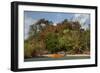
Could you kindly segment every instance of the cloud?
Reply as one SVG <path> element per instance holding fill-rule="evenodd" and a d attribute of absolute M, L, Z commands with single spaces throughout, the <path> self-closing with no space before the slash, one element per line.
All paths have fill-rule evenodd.
<path fill-rule="evenodd" d="M 30 17 L 25 17 L 24 20 L 24 38 L 25 40 L 28 36 L 29 28 L 29 26 L 37 22 L 37 20 L 35 20 Z"/>
<path fill-rule="evenodd" d="M 89 28 L 90 20 L 90 15 L 88 14 L 74 14 L 74 21 L 79 21 L 82 27 L 82 28 L 86 29 Z"/>

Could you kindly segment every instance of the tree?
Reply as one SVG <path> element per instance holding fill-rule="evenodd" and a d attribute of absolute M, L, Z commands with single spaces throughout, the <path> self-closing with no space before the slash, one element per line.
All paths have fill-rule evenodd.
<path fill-rule="evenodd" d="M 49 52 L 52 53 L 57 53 L 59 50 L 59 46 L 58 39 L 56 34 L 51 32 L 52 33 L 48 33 L 48 36 L 47 34 L 45 42 L 46 44 L 46 50 L 47 48 Z"/>
<path fill-rule="evenodd" d="M 81 54 L 85 52 L 86 51 L 88 51 L 89 53 L 90 49 L 90 29 L 82 29 L 82 28 L 79 22 L 77 21 L 69 21 L 66 19 L 63 21 L 59 23 L 55 26 L 51 25 L 54 24 L 50 21 L 45 19 L 41 19 L 37 21 L 37 22 L 30 26 L 29 35 L 31 36 L 27 38 L 27 41 L 26 39 L 24 43 L 25 43 L 24 49 L 25 47 L 24 54 L 25 52 L 25 57 L 34 57 L 42 55 L 45 52 L 43 51 L 48 51 L 48 53 L 58 53 L 60 51 L 64 51 L 66 55 L 66 51 L 67 53 L 70 52 L 70 54 Z"/>
<path fill-rule="evenodd" d="M 43 17 L 42 19 L 40 19 L 35 23 L 31 25 L 30 24 L 29 32 L 29 36 L 31 37 L 35 36 L 33 37 L 37 37 L 39 32 L 41 31 L 47 26 L 51 24 L 53 24 L 52 21 L 45 20 Z"/>
<path fill-rule="evenodd" d="M 81 32 L 81 45 L 83 50 L 85 51 L 87 51 L 85 50 L 90 51 L 90 30 L 86 29 L 88 30 L 84 30 L 84 32 Z"/>
<path fill-rule="evenodd" d="M 72 34 L 71 36 L 71 30 L 67 29 L 64 29 L 63 31 L 63 35 L 59 37 L 59 43 L 60 49 L 66 53 L 67 52 L 71 50 L 72 50 L 73 46 L 72 42 L 73 44 L 72 36 L 71 38 Z"/>
<path fill-rule="evenodd" d="M 24 58 L 28 58 L 33 56 L 31 55 L 33 50 L 34 44 L 31 44 L 30 41 L 25 41 L 24 44 Z"/>
<path fill-rule="evenodd" d="M 72 41 L 73 48 L 72 46 L 73 50 L 74 55 L 75 54 L 79 54 L 83 52 L 81 48 L 81 47 L 80 34 L 81 34 L 79 30 L 74 31 L 76 30 L 72 31 L 71 34 L 72 34 L 71 38 L 73 42 Z"/>

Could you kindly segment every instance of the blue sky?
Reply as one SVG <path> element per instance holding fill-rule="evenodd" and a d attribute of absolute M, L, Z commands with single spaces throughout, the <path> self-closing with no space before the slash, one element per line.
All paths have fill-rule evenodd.
<path fill-rule="evenodd" d="M 88 24 L 90 24 L 90 15 L 88 14 L 81 14 L 73 13 L 69 13 L 55 12 L 44 12 L 30 11 L 24 11 L 24 38 L 27 38 L 28 37 L 29 27 L 31 25 L 34 23 L 36 23 L 39 19 L 44 18 L 47 20 L 52 21 L 54 23 L 58 23 L 64 20 L 64 19 L 68 19 L 69 20 L 73 18 L 73 21 L 77 21 L 76 20 L 80 21 L 81 24 L 86 24 L 81 26 L 84 28 L 87 28 Z"/>
<path fill-rule="evenodd" d="M 29 11 L 25 11 L 24 14 L 25 14 L 25 18 L 30 17 L 33 19 L 37 20 L 41 18 L 44 18 L 53 22 L 56 23 L 63 21 L 65 19 L 70 19 L 75 15 L 70 13 L 69 14 L 67 13 L 62 13 L 58 12 L 60 13 L 56 12 L 51 12 L 53 13 L 49 12 L 37 12 Z"/>

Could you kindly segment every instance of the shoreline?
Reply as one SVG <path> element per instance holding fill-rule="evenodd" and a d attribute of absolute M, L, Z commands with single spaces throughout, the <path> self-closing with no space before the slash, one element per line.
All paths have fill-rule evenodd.
<path fill-rule="evenodd" d="M 68 56 L 78 57 L 79 56 L 91 56 L 87 54 L 74 54 L 76 55 L 67 54 L 68 55 L 64 55 L 67 57 Z M 47 54 L 45 55 L 41 55 L 45 57 L 51 57 L 55 55 L 51 54 Z M 65 57 L 63 55 L 62 54 L 61 56 Z M 61 55 L 60 54 L 58 54 L 59 56 Z M 56 56 L 57 56 L 57 55 L 56 54 Z"/>
<path fill-rule="evenodd" d="M 56 58 L 44 56 L 45 57 L 35 57 L 24 59 L 25 62 L 38 61 L 47 61 L 60 60 L 75 60 L 80 59 L 78 60 L 83 59 L 90 59 L 90 55 L 67 55 L 67 56 Z"/>
<path fill-rule="evenodd" d="M 68 56 L 89 56 L 91 55 L 83 54 L 77 54 L 73 55 L 65 55 Z"/>

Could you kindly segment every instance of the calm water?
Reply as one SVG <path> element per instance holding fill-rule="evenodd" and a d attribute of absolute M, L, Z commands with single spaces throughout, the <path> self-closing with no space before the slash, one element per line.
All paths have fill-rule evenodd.
<path fill-rule="evenodd" d="M 66 57 L 58 58 L 52 58 L 44 57 L 32 58 L 24 59 L 25 62 L 34 61 L 45 61 L 58 60 L 67 60 L 80 59 L 89 59 L 91 57 L 89 56 L 64 56 Z"/>

